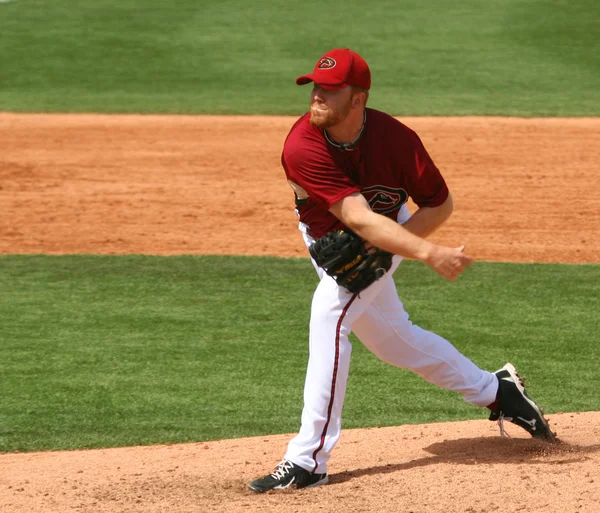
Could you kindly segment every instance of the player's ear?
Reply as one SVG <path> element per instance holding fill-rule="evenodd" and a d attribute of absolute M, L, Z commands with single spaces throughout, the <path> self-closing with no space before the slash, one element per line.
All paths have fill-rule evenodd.
<path fill-rule="evenodd" d="M 356 108 L 360 107 L 364 107 L 366 104 L 367 95 L 364 91 L 360 90 L 361 91 L 354 91 L 352 98 L 352 106 Z"/>

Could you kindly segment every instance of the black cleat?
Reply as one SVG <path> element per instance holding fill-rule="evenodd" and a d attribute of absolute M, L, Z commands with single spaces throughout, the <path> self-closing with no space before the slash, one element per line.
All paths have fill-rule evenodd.
<path fill-rule="evenodd" d="M 495 373 L 499 381 L 498 398 L 498 411 L 491 413 L 489 420 L 499 422 L 501 433 L 504 437 L 504 431 L 502 421 L 506 420 L 523 428 L 535 438 L 557 443 L 555 435 L 551 430 L 547 421 L 544 417 L 542 411 L 528 395 L 524 387 L 524 380 L 520 377 L 512 364 L 508 363 Z"/>
<path fill-rule="evenodd" d="M 294 487 L 297 489 L 313 487 L 328 483 L 328 478 L 327 474 L 314 474 L 295 464 L 286 460 L 282 460 L 276 467 L 275 471 L 251 482 L 248 487 L 252 491 L 256 493 L 263 493 L 272 490 L 280 490 Z"/>

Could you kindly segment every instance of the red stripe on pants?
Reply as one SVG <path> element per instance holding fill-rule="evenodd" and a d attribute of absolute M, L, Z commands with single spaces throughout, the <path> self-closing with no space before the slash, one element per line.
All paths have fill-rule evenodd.
<path fill-rule="evenodd" d="M 335 354 L 334 367 L 331 388 L 331 395 L 328 407 L 327 418 L 321 437 L 319 447 L 313 452 L 313 459 L 315 463 L 312 472 L 314 473 L 318 465 L 316 458 L 319 451 L 323 448 L 327 431 L 331 418 L 331 414 L 334 402 L 339 359 L 339 351 L 340 333 L 342 322 L 349 308 L 359 294 L 354 294 L 342 311 L 336 328 L 335 347 Z"/>

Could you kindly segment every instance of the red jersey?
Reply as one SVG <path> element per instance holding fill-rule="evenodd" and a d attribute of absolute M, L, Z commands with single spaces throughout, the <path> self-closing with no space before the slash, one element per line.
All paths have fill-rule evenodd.
<path fill-rule="evenodd" d="M 372 210 L 396 221 L 399 210 L 409 197 L 420 207 L 435 207 L 440 205 L 448 198 L 448 189 L 443 178 L 415 132 L 389 115 L 367 107 L 365 127 L 353 151 L 349 151 L 338 148 L 327 140 L 322 130 L 310 124 L 308 113 L 301 117 L 293 126 L 285 141 L 281 161 L 288 180 L 296 195 L 296 209 L 301 222 L 308 226 L 309 234 L 315 239 L 344 226 L 329 210 L 331 206 L 352 193 L 359 192 L 366 198 Z"/>

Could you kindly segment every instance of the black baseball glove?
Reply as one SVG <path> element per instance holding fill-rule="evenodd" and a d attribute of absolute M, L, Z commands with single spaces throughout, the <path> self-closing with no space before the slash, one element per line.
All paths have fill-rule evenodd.
<path fill-rule="evenodd" d="M 333 277 L 339 285 L 354 293 L 360 292 L 382 277 L 392 264 L 392 254 L 375 247 L 366 248 L 363 239 L 351 231 L 347 230 L 337 230 L 328 233 L 313 243 L 309 249 L 310 254 L 319 267 L 323 268 L 327 274 Z"/>

